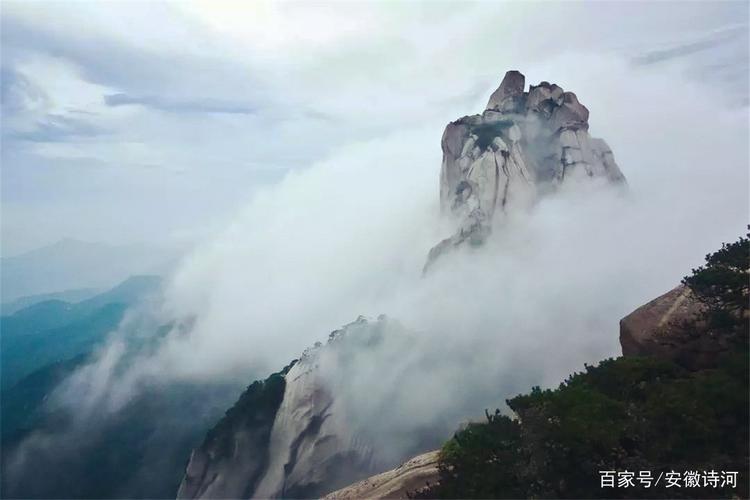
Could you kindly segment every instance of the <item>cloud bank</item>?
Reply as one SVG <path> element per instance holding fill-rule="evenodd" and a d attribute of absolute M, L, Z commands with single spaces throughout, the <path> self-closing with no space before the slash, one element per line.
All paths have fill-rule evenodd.
<path fill-rule="evenodd" d="M 422 278 L 421 271 L 429 248 L 452 231 L 450 223 L 438 217 L 439 138 L 446 120 L 441 114 L 422 121 L 408 119 L 384 129 L 376 138 L 349 140 L 306 168 L 290 172 L 277 184 L 259 189 L 242 209 L 186 258 L 152 317 L 152 325 L 181 323 L 154 347 L 126 358 L 118 340 L 60 390 L 57 398 L 75 414 L 83 393 L 89 413 L 116 413 L 150 381 L 202 383 L 264 377 L 360 314 L 396 318 L 410 336 L 408 349 L 398 340 L 362 357 L 356 372 L 341 374 L 335 386 L 362 424 L 382 436 L 385 452 L 399 454 L 402 438 L 427 421 L 447 430 L 535 384 L 551 386 L 584 364 L 619 354 L 618 320 L 629 311 L 672 287 L 722 241 L 734 240 L 744 229 L 748 215 L 748 127 L 746 109 L 726 106 L 720 89 L 692 79 L 678 57 L 670 66 L 632 65 L 629 58 L 571 50 L 518 67 L 532 84 L 547 79 L 575 92 L 591 112 L 591 135 L 607 139 L 630 186 L 627 195 L 593 184 L 573 186 L 539 202 L 529 213 L 517 213 L 497 223 L 491 241 L 482 248 L 453 253 Z M 373 419 L 356 407 L 373 408 L 387 401 L 392 411 Z M 476 102 L 450 118 L 479 110 L 489 92 L 462 100 Z M 356 118 L 366 123 L 371 116 L 360 110 Z M 456 102 L 444 105 L 452 113 Z"/>
<path fill-rule="evenodd" d="M 566 54 L 597 54 L 647 65 L 656 72 L 674 63 L 681 64 L 686 77 L 722 88 L 720 102 L 747 105 L 747 4 L 741 2 L 602 4 L 484 2 L 395 4 L 391 3 L 268 2 L 112 3 L 47 4 L 5 1 L 2 22 L 3 158 L 3 255 L 8 256 L 66 237 L 107 243 L 197 241 L 233 215 L 257 188 L 278 182 L 289 170 L 300 170 L 333 155 L 342 145 L 384 137 L 396 129 L 430 123 L 440 126 L 486 100 L 508 67 L 533 68 Z M 581 66 L 570 56 L 573 66 L 538 78 L 561 80 Z"/>

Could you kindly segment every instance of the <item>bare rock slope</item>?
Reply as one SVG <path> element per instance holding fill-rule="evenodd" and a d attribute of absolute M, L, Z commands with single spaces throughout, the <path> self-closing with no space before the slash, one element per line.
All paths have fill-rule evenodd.
<path fill-rule="evenodd" d="M 405 462 L 396 468 L 371 477 L 326 495 L 323 499 L 330 500 L 383 499 L 405 499 L 424 488 L 429 484 L 434 484 L 439 480 L 438 461 L 439 451 L 435 450 L 415 457 Z"/>
<path fill-rule="evenodd" d="M 177 497 L 182 498 L 315 498 L 393 465 L 379 463 L 373 459 L 372 440 L 365 438 L 362 430 L 353 428 L 347 409 L 348 399 L 331 389 L 336 386 L 329 375 L 343 379 L 357 364 L 350 366 L 357 352 L 379 343 L 389 322 L 384 316 L 373 322 L 362 317 L 331 334 L 326 345 L 319 343 L 304 352 L 300 358 L 266 380 L 253 383 L 219 423 L 211 430 L 202 444 L 192 452 Z"/>

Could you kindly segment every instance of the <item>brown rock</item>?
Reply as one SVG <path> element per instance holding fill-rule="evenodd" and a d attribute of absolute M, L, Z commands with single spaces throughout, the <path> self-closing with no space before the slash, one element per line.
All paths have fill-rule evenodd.
<path fill-rule="evenodd" d="M 620 321 L 620 342 L 624 356 L 652 356 L 673 361 L 689 369 L 694 370 L 715 366 L 720 355 L 728 349 L 722 340 L 714 336 L 706 326 L 702 318 L 706 307 L 698 300 L 690 289 L 683 285 L 679 286 L 638 308 Z"/>

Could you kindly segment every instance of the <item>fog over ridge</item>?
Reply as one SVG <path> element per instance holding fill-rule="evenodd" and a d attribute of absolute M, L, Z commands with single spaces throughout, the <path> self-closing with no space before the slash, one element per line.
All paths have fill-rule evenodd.
<path fill-rule="evenodd" d="M 287 364 L 305 348 L 361 314 L 373 317 L 384 313 L 398 321 L 414 340 L 406 353 L 397 342 L 373 355 L 368 376 L 352 377 L 337 389 L 351 401 L 388 396 L 394 411 L 371 424 L 383 431 L 384 454 L 398 449 L 403 430 L 428 418 L 466 419 L 535 384 L 551 387 L 572 371 L 619 352 L 617 321 L 632 309 L 672 287 L 722 241 L 732 240 L 745 229 L 748 201 L 747 112 L 717 105 L 713 90 L 683 78 L 681 68 L 659 73 L 634 68 L 625 61 L 591 54 L 569 54 L 525 70 L 529 84 L 548 79 L 575 93 L 591 111 L 591 135 L 607 139 L 630 185 L 627 194 L 591 183 L 568 187 L 541 201 L 528 213 L 516 213 L 496 223 L 492 239 L 484 246 L 450 254 L 423 278 L 421 271 L 429 248 L 451 231 L 450 223 L 440 218 L 438 205 L 439 141 L 444 122 L 395 129 L 385 137 L 347 145 L 306 169 L 288 174 L 279 184 L 260 190 L 229 223 L 182 262 L 160 304 L 152 312 L 152 326 L 177 321 L 190 327 L 172 331 L 158 346 L 119 365 L 122 371 L 113 376 L 124 349 L 115 339 L 91 366 L 83 368 L 57 394 L 75 412 L 82 394 L 90 395 L 86 408 L 116 410 L 149 380 L 198 382 L 234 380 L 240 375 L 261 378 Z"/>
<path fill-rule="evenodd" d="M 624 197 L 586 186 L 542 200 L 530 214 L 517 214 L 500 224 L 487 248 L 459 254 L 423 280 L 420 273 L 428 248 L 450 230 L 438 216 L 439 124 L 411 131 L 398 130 L 386 138 L 352 145 L 303 171 L 291 173 L 279 184 L 260 192 L 224 231 L 188 257 L 174 277 L 165 298 L 165 318 L 196 317 L 192 333 L 173 337 L 155 356 L 162 368 L 178 377 L 222 376 L 239 366 L 255 364 L 268 373 L 334 329 L 361 314 L 375 316 L 384 312 L 433 337 L 451 323 L 450 316 L 434 322 L 428 318 L 442 310 L 449 316 L 470 309 L 477 319 L 490 314 L 499 326 L 515 317 L 534 323 L 538 311 L 556 312 L 553 302 L 569 305 L 569 315 L 584 318 L 609 301 L 620 306 L 608 315 L 607 348 L 588 353 L 581 361 L 617 353 L 616 320 L 635 306 L 672 286 L 719 241 L 732 239 L 744 226 L 742 207 L 748 198 L 743 183 L 747 124 L 742 113 L 714 107 L 701 87 L 684 82 L 675 86 L 672 76 L 639 75 L 618 64 L 598 60 L 597 73 L 610 75 L 599 94 L 571 88 L 592 111 L 592 133 L 609 141 L 631 187 Z M 668 91 L 672 102 L 690 103 L 679 116 L 680 128 L 672 126 L 673 114 L 654 112 L 635 123 L 627 121 L 656 106 Z M 522 287 L 530 312 L 514 306 L 497 314 L 503 289 L 510 300 L 519 300 L 514 287 Z M 627 94 L 636 89 L 641 105 L 635 107 Z M 584 332 L 570 332 L 571 340 L 583 343 Z M 599 97 L 608 107 L 594 105 Z M 545 309 L 545 293 L 551 296 Z"/>

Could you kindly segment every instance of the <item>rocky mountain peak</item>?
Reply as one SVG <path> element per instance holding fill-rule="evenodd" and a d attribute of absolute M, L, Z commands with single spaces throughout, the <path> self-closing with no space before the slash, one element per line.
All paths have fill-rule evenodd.
<path fill-rule="evenodd" d="M 509 211 L 531 206 L 543 194 L 554 192 L 560 185 L 588 179 L 604 179 L 610 183 L 624 184 L 625 179 L 614 159 L 613 153 L 604 140 L 590 137 L 588 130 L 589 111 L 579 100 L 575 93 L 564 91 L 560 86 L 544 81 L 525 92 L 525 76 L 518 71 L 512 70 L 506 73 L 499 87 L 490 97 L 486 110 L 481 114 L 462 117 L 446 126 L 441 143 L 443 154 L 440 184 L 440 199 L 443 212 L 451 214 L 459 220 L 459 228 L 453 236 L 443 241 L 431 250 L 426 268 L 443 252 L 462 243 L 481 244 L 491 232 L 493 219 Z"/>
<path fill-rule="evenodd" d="M 507 72 L 500 85 L 496 91 L 491 96 L 488 102 L 487 109 L 502 110 L 505 102 L 509 99 L 513 99 L 523 95 L 525 87 L 525 76 L 515 69 Z"/>

